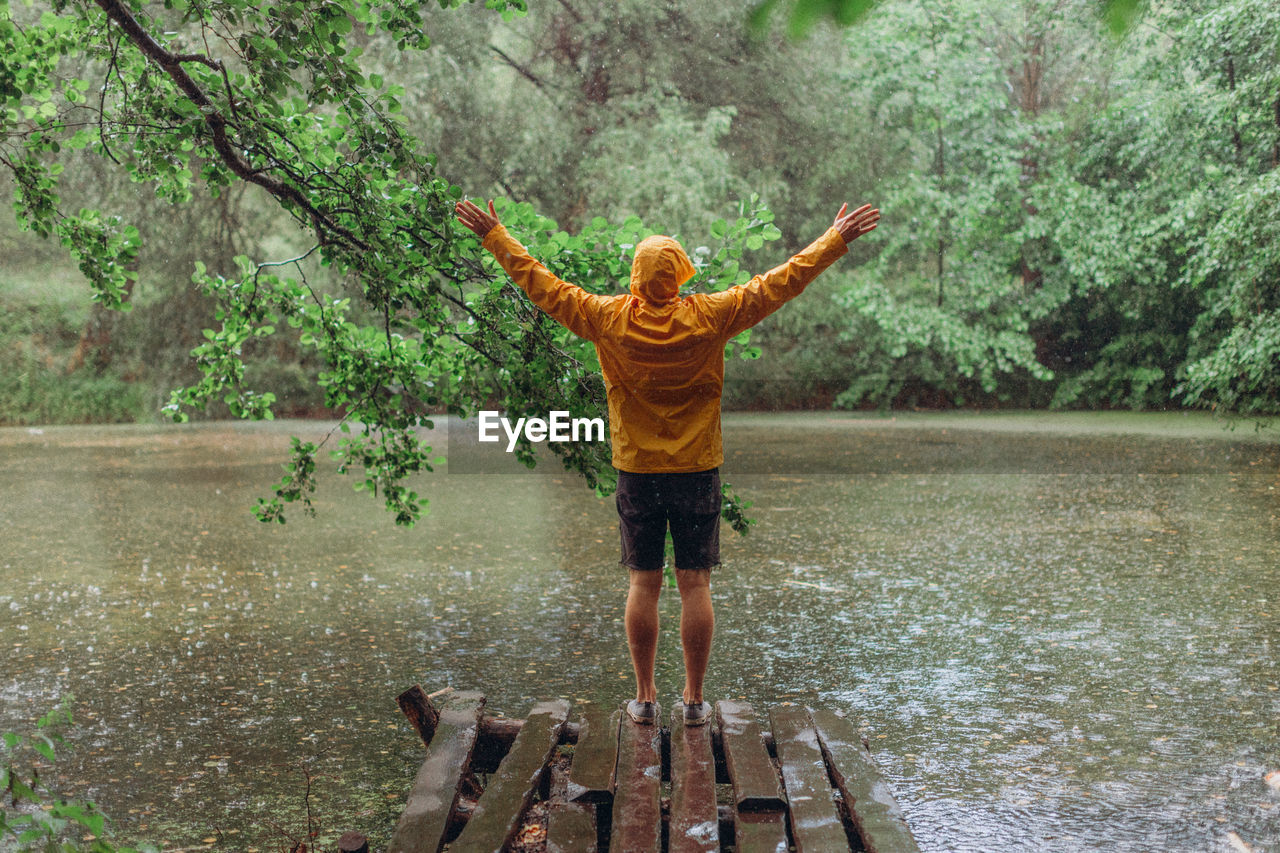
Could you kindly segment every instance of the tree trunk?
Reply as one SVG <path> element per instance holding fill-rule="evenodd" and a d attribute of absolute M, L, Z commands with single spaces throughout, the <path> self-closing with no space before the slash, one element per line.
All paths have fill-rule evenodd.
<path fill-rule="evenodd" d="M 1274 104 L 1274 117 L 1277 130 L 1277 135 L 1273 144 L 1272 169 L 1280 167 L 1280 94 L 1278 94 Z"/>
<path fill-rule="evenodd" d="M 1237 161 L 1240 161 L 1243 155 L 1243 143 L 1235 110 L 1233 105 L 1231 119 L 1231 135 Z M 1233 57 L 1228 56 L 1226 62 L 1227 79 L 1229 91 L 1234 94 L 1236 87 L 1235 69 Z"/>
<path fill-rule="evenodd" d="M 1033 122 L 1038 117 L 1041 105 L 1045 55 L 1045 35 L 1037 30 L 1030 19 L 1030 7 L 1028 7 L 1028 17 L 1026 21 L 1028 41 L 1021 66 L 1020 95 L 1020 111 L 1025 120 Z M 1027 144 L 1021 162 L 1022 202 L 1025 216 L 1029 219 L 1037 215 L 1038 211 L 1032 199 L 1031 191 L 1038 178 L 1039 166 L 1035 137 Z M 1029 287 L 1040 280 L 1042 273 L 1031 260 L 1032 247 L 1029 242 L 1022 247 L 1021 277 L 1024 287 Z"/>

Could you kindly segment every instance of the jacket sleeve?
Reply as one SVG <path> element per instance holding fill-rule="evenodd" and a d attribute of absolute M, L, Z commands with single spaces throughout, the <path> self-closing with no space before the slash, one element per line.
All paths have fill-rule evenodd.
<path fill-rule="evenodd" d="M 721 292 L 703 296 L 704 302 L 726 340 L 755 325 L 802 292 L 812 280 L 847 252 L 847 243 L 833 226 L 818 239 L 783 264 L 742 284 Z"/>
<path fill-rule="evenodd" d="M 503 225 L 499 224 L 489 231 L 483 241 L 483 247 L 494 255 L 498 262 L 536 306 L 579 337 L 592 341 L 598 336 L 598 321 L 601 304 L 607 297 L 591 294 L 577 286 L 561 280 L 530 255 L 520 242 L 510 235 Z"/>

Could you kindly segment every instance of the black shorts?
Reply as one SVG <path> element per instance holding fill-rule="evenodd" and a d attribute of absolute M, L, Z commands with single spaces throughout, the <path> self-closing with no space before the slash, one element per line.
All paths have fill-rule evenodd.
<path fill-rule="evenodd" d="M 621 564 L 627 568 L 647 571 L 662 569 L 666 534 L 669 523 L 674 547 L 675 567 L 684 570 L 709 570 L 720 563 L 719 532 L 721 489 L 718 468 L 709 471 L 688 473 L 652 473 L 644 474 L 619 471 L 616 496 L 621 542 Z"/>

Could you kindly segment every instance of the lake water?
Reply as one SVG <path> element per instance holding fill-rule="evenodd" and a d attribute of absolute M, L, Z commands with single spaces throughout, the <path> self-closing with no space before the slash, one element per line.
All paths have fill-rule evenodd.
<path fill-rule="evenodd" d="M 745 539 L 724 531 L 724 564 L 713 581 L 718 620 L 708 697 L 819 705 L 847 712 L 863 730 L 924 851 L 1212 851 L 1279 850 L 1280 682 L 1280 438 L 1191 415 L 1027 415 L 878 418 L 826 415 L 725 416 L 726 478 L 749 501 L 758 524 Z M 408 532 L 337 475 L 323 478 L 314 519 L 297 513 L 285 527 L 258 524 L 249 510 L 278 477 L 291 434 L 322 437 L 330 424 L 0 429 L 0 730 L 25 730 L 64 695 L 74 694 L 77 723 L 54 773 L 59 791 L 96 800 L 115 818 L 118 836 L 178 848 L 275 851 L 306 834 L 308 817 L 327 838 L 355 828 L 385 844 L 423 753 L 394 700 L 409 685 L 481 689 L 493 709 L 521 717 L 535 697 L 615 704 L 628 697 L 631 673 L 620 626 L 626 578 L 618 566 L 614 507 L 562 473 L 429 474 L 421 483 L 431 514 Z M 681 686 L 676 595 L 664 595 L 659 694 L 670 704 Z M 468 427 L 454 423 L 454 449 L 462 456 Z"/>

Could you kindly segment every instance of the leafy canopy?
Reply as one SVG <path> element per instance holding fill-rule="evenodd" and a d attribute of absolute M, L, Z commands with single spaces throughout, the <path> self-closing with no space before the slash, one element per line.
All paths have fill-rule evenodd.
<path fill-rule="evenodd" d="M 139 249 L 138 231 L 115 212 L 65 209 L 58 193 L 64 158 L 83 150 L 107 159 L 174 205 L 239 184 L 251 185 L 295 222 L 305 244 L 288 259 L 239 259 L 236 275 L 214 275 L 198 264 L 192 280 L 215 301 L 215 322 L 193 354 L 202 377 L 174 394 L 166 411 L 178 420 L 218 399 L 241 418 L 271 419 L 276 395 L 246 382 L 246 363 L 257 344 L 288 328 L 325 364 L 319 378 L 327 405 L 345 414 L 331 457 L 339 471 L 361 471 L 358 487 L 380 495 L 399 524 L 413 523 L 424 503 L 406 481 L 438 460 L 419 432 L 440 412 L 466 417 L 483 404 L 520 416 L 565 409 L 577 416 L 603 416 L 604 398 L 593 349 L 551 322 L 519 294 L 451 213 L 464 192 L 439 173 L 435 157 L 419 148 L 400 115 L 404 88 L 362 68 L 363 43 L 387 39 L 400 51 L 421 51 L 431 44 L 422 22 L 429 3 L 405 0 L 327 0 L 320 2 L 221 0 L 56 0 L 42 10 L 16 9 L 0 1 L 0 162 L 13 174 L 19 222 L 63 245 L 75 258 L 102 304 L 125 309 Z M 577 234 L 567 234 L 523 204 L 501 204 L 502 219 L 554 272 L 595 292 L 610 293 L 626 278 L 630 249 L 650 231 L 635 217 L 616 224 L 598 218 Z M 743 251 L 780 236 L 769 213 L 754 199 L 712 230 L 719 244 L 695 250 L 699 286 L 718 289 L 747 279 L 737 265 Z M 283 521 L 285 505 L 297 501 L 309 509 L 321 444 L 293 440 L 293 458 L 273 498 L 259 502 L 261 519 Z M 605 493 L 613 486 L 607 447 L 596 444 L 556 444 L 564 465 Z M 523 14 L 525 0 L 486 0 L 485 6 L 505 16 Z M 534 449 L 525 442 L 517 454 L 532 465 Z M 730 519 L 742 517 L 731 500 Z"/>

